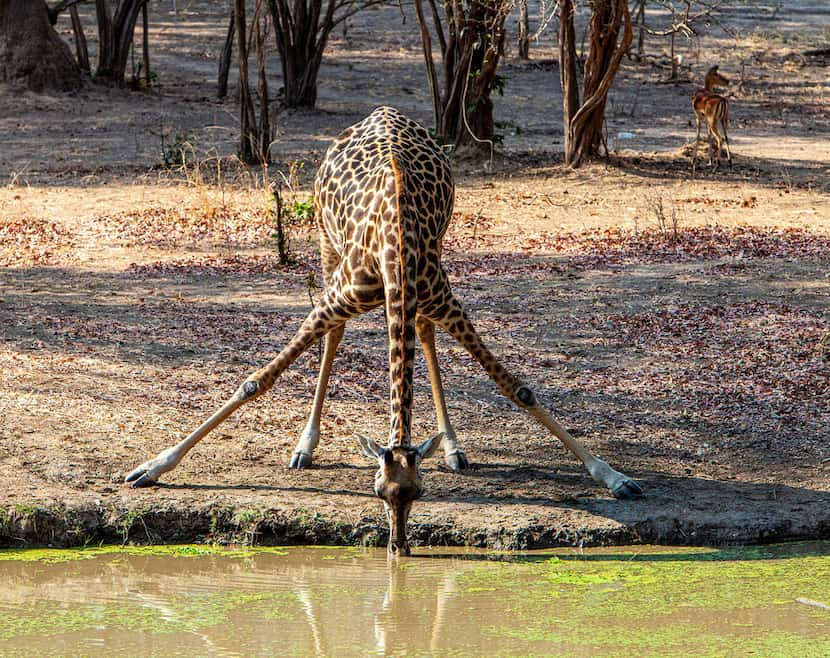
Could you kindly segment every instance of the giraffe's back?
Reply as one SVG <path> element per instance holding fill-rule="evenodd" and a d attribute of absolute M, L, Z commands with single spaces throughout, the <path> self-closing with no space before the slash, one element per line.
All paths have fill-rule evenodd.
<path fill-rule="evenodd" d="M 409 225 L 418 232 L 417 243 L 422 250 L 440 250 L 440 243 L 451 216 L 453 201 L 453 182 L 447 158 L 425 128 L 393 108 L 381 107 L 339 135 L 328 150 L 315 182 L 315 199 L 318 225 L 342 258 L 354 243 L 370 251 L 380 232 L 383 212 L 389 202 L 389 175 L 394 167 L 401 173 L 402 212 L 412 213 Z"/>

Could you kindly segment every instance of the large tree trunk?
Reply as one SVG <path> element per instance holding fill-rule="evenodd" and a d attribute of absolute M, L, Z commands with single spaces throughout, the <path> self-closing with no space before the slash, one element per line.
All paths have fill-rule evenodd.
<path fill-rule="evenodd" d="M 572 152 L 570 124 L 572 119 L 579 109 L 579 93 L 577 71 L 577 59 L 573 16 L 574 12 L 574 0 L 562 0 L 560 8 L 559 45 L 560 67 L 560 81 L 563 99 L 564 153 Z"/>
<path fill-rule="evenodd" d="M 258 76 L 258 88 L 260 104 L 260 114 L 258 148 L 258 158 L 263 166 L 271 162 L 271 155 L 272 131 L 270 123 L 269 98 L 265 60 L 264 25 L 265 19 L 258 13 L 252 27 L 254 31 Z"/>
<path fill-rule="evenodd" d="M 229 72 L 233 48 L 233 42 L 235 34 L 235 16 L 232 8 L 231 10 L 230 19 L 225 42 L 220 59 L 217 88 L 217 98 L 224 98 L 227 96 Z"/>
<path fill-rule="evenodd" d="M 253 101 L 250 93 L 248 73 L 248 50 L 246 32 L 246 13 L 245 0 L 235 0 L 234 9 L 238 50 L 239 70 L 240 129 L 240 146 L 238 155 L 243 162 L 255 165 L 258 161 L 257 155 L 258 147 L 258 130 Z"/>
<path fill-rule="evenodd" d="M 112 15 L 111 0 L 96 0 L 96 11 L 99 35 L 98 67 L 95 76 L 96 80 L 122 87 L 125 83 L 125 76 L 129 53 L 133 40 L 135 27 L 140 11 L 147 0 L 123 0 L 117 7 L 115 15 Z"/>
<path fill-rule="evenodd" d="M 575 168 L 585 160 L 599 155 L 603 139 L 603 129 L 607 96 L 621 61 L 633 39 L 628 0 L 596 0 L 592 4 L 592 14 L 589 27 L 590 49 L 585 62 L 583 81 L 583 103 L 574 114 L 565 117 L 564 128 L 566 135 L 565 162 Z M 562 29 L 566 31 L 565 44 L 568 40 L 567 32 L 573 30 L 573 13 L 563 11 L 570 0 L 564 0 L 560 21 L 566 21 L 565 27 L 560 26 L 560 50 L 562 46 Z M 565 69 L 569 64 L 563 60 L 561 78 L 562 84 L 574 72 Z M 563 94 L 567 96 L 573 91 L 569 84 L 568 88 L 563 87 Z M 567 52 L 566 57 L 575 59 L 575 53 Z M 569 115 L 573 107 L 565 107 Z M 621 27 L 624 32 L 620 38 Z"/>
<path fill-rule="evenodd" d="M 325 0 L 268 0 L 268 5 L 271 15 L 275 33 L 275 38 L 282 65 L 285 106 L 291 108 L 312 108 L 316 105 L 318 76 L 325 48 L 330 34 L 335 25 L 335 11 L 338 6 L 344 6 L 350 3 L 339 3 L 335 0 Z"/>
<path fill-rule="evenodd" d="M 519 0 L 519 20 L 517 46 L 518 56 L 520 59 L 529 60 L 529 49 L 530 45 L 529 26 L 528 0 Z"/>
<path fill-rule="evenodd" d="M 435 26 L 442 52 L 443 66 L 443 93 L 437 92 L 438 80 L 432 60 L 432 46 L 421 0 L 416 0 L 416 13 L 421 31 L 428 81 L 433 99 L 433 107 L 437 131 L 445 140 L 453 142 L 458 146 L 469 144 L 488 149 L 493 146 L 494 126 L 492 93 L 500 84 L 497 68 L 504 46 L 504 23 L 513 5 L 506 0 L 447 0 L 444 5 L 446 13 L 446 39 L 443 27 L 432 3 Z"/>
<path fill-rule="evenodd" d="M 70 15 L 74 34 L 78 64 L 83 71 L 88 74 L 91 72 L 87 43 L 82 24 L 78 12 L 77 5 L 70 6 Z"/>
<path fill-rule="evenodd" d="M 77 90 L 81 85 L 81 73 L 68 45 L 61 39 L 50 24 L 47 6 L 44 0 L 0 0 L 0 82 L 23 82 L 31 89 L 39 92 L 47 89 L 63 91 Z"/>

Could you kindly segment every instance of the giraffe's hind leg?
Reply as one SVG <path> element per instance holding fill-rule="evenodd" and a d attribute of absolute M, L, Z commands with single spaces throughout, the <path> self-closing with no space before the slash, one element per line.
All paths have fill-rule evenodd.
<path fill-rule="evenodd" d="M 301 469 L 311 465 L 313 457 L 313 452 L 319 442 L 320 434 L 320 423 L 323 406 L 325 401 L 332 364 L 335 354 L 343 335 L 345 328 L 345 324 L 333 329 L 325 338 L 325 345 L 314 399 L 311 412 L 305 427 L 296 446 L 289 465 L 293 469 Z"/>
<path fill-rule="evenodd" d="M 188 452 L 211 431 L 245 403 L 261 395 L 271 388 L 278 376 L 314 342 L 342 325 L 351 317 L 360 312 L 356 306 L 344 299 L 342 295 L 333 288 L 329 288 L 288 344 L 268 365 L 250 375 L 240 386 L 232 397 L 194 431 L 179 443 L 164 450 L 155 457 L 141 464 L 124 478 L 135 487 L 153 486 L 161 475 L 175 468 Z"/>
<path fill-rule="evenodd" d="M 593 479 L 606 486 L 616 498 L 631 499 L 642 496 L 642 489 L 635 481 L 612 468 L 607 463 L 591 454 L 587 448 L 551 417 L 549 413 L 540 405 L 533 391 L 504 368 L 484 344 L 461 306 L 446 285 L 441 302 L 433 304 L 423 310 L 424 314 L 454 337 L 483 367 L 505 396 L 521 408 L 525 410 L 560 440 L 584 465 Z"/>
<path fill-rule="evenodd" d="M 418 337 L 423 349 L 429 374 L 438 427 L 438 431 L 444 434 L 443 445 L 446 463 L 452 470 L 457 471 L 467 468 L 469 463 L 463 450 L 459 448 L 456 435 L 449 419 L 437 356 L 435 348 L 435 336 L 434 323 L 423 315 L 419 315 L 416 320 L 416 329 Z"/>

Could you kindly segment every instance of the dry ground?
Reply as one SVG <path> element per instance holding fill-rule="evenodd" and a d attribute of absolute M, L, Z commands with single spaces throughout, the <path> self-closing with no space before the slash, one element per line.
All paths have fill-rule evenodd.
<path fill-rule="evenodd" d="M 828 10 L 819 2 L 804 2 L 777 12 L 761 3 L 731 7 L 724 18 L 734 35 L 716 29 L 682 52 L 695 80 L 715 61 L 735 82 L 730 94 L 735 169 L 689 178 L 690 83 L 666 84 L 662 42 L 648 42 L 648 63 L 625 62 L 609 108 L 610 162 L 570 171 L 560 166 L 561 130 L 553 33 L 545 32 L 528 63 L 506 57 L 507 90 L 496 106 L 504 142 L 492 164 L 458 161 L 457 216 L 448 238 L 447 263 L 453 283 L 486 340 L 590 448 L 643 483 L 647 496 L 635 504 L 612 501 L 557 443 L 501 398 L 466 355 L 442 336 L 439 345 L 453 420 L 475 467 L 464 475 L 427 467 L 428 495 L 413 513 L 414 533 L 420 541 L 518 547 L 571 543 L 654 541 L 685 543 L 752 541 L 830 534 L 830 338 L 830 105 L 827 60 L 802 54 L 827 43 Z M 12 89 L 0 89 L 0 477 L 0 544 L 111 540 L 164 541 L 230 537 L 250 541 L 375 541 L 384 530 L 380 505 L 369 493 L 374 469 L 359 454 L 353 432 L 384 436 L 387 388 L 383 319 L 377 312 L 350 324 L 337 361 L 314 468 L 298 473 L 285 468 L 309 408 L 319 355 L 313 349 L 283 376 L 275 390 L 225 423 L 155 490 L 132 491 L 120 483 L 125 473 L 193 428 L 288 339 L 309 307 L 308 274 L 317 268 L 314 235 L 306 225 L 293 228 L 294 266 L 278 266 L 258 173 L 233 166 L 235 103 L 213 100 L 213 77 L 225 19 L 193 2 L 177 17 L 164 4 L 152 17 L 157 90 L 145 93 L 88 88 L 74 96 L 38 96 Z M 307 198 L 311 177 L 330 137 L 381 104 L 392 104 L 428 123 L 430 115 L 413 16 L 402 24 L 398 8 L 360 14 L 335 36 L 321 76 L 320 111 L 280 114 L 277 170 L 300 163 L 297 199 Z M 435 425 L 424 363 L 416 363 L 416 436 L 430 435 Z M 161 167 L 162 136 L 188 141 L 197 165 Z"/>

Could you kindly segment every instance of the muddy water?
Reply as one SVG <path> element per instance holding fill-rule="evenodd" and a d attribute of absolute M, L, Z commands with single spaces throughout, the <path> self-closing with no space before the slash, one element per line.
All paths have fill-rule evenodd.
<path fill-rule="evenodd" d="M 0 551 L 0 655 L 165 656 L 470 656 L 485 655 L 670 656 L 830 656 L 830 542 L 735 550 L 640 548 L 591 551 L 561 550 L 520 554 L 418 549 L 416 557 L 389 564 L 382 549 L 306 548 L 239 550 L 186 546 L 139 549 L 96 548 L 77 551 Z"/>

